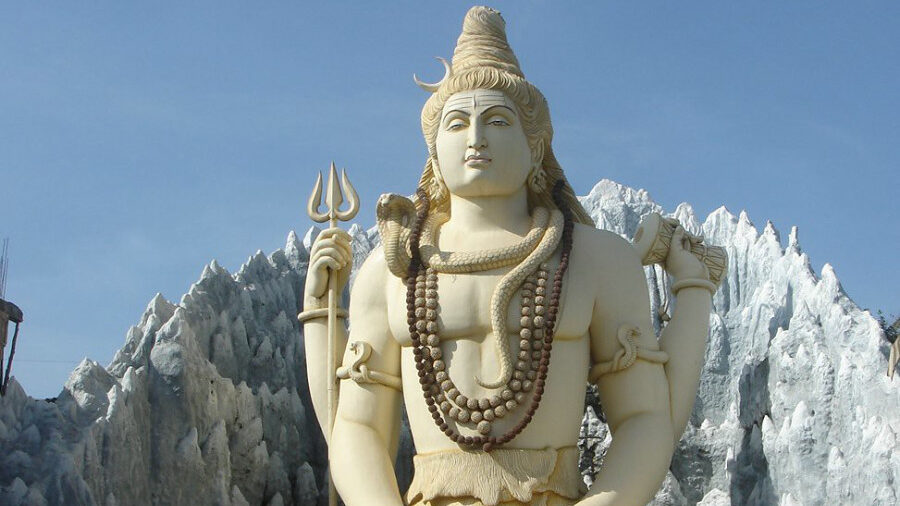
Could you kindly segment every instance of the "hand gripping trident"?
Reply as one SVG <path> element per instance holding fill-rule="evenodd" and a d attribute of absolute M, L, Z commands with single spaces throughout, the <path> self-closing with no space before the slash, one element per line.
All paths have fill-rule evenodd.
<path fill-rule="evenodd" d="M 318 209 L 321 203 L 322 189 L 322 176 L 319 172 L 314 189 L 308 201 L 308 216 L 317 223 L 328 221 L 330 228 L 337 227 L 339 221 L 349 221 L 356 215 L 359 209 L 359 201 L 358 194 L 350 183 L 345 170 L 342 170 L 340 187 L 337 180 L 337 172 L 333 161 L 330 168 L 325 200 L 328 212 L 320 213 Z M 333 429 L 337 405 L 336 347 L 337 303 L 337 277 L 335 272 L 329 272 L 328 299 L 328 342 L 326 355 L 328 414 L 327 431 L 329 442 L 331 433 Z M 329 504 L 333 506 L 337 504 L 337 496 L 333 481 L 329 475 Z M 348 194 L 348 208 L 344 211 L 340 211 L 339 207 L 343 202 L 342 190 Z"/>

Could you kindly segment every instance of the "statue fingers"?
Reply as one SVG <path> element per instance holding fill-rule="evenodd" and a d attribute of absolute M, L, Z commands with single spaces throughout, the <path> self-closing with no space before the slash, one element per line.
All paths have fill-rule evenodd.
<path fill-rule="evenodd" d="M 328 238 L 323 234 L 325 233 L 320 233 L 313 242 L 310 249 L 310 256 L 311 258 L 316 255 L 318 251 L 322 248 L 322 242 Z"/>
<path fill-rule="evenodd" d="M 329 274 L 328 271 L 328 262 L 334 260 L 327 258 L 317 258 L 311 260 L 308 270 L 305 286 L 305 295 L 318 298 L 323 296 L 327 287 Z"/>
<path fill-rule="evenodd" d="M 352 242 L 352 237 L 344 230 L 338 227 L 332 227 L 322 231 L 319 235 L 320 238 L 339 237 L 348 242 Z"/>
<path fill-rule="evenodd" d="M 315 272 L 320 273 L 320 277 L 327 280 L 327 277 L 331 274 L 325 274 L 326 269 L 330 269 L 332 273 L 341 271 L 345 263 L 339 260 L 329 256 L 320 256 L 313 264 L 312 268 Z"/>
<path fill-rule="evenodd" d="M 337 274 L 338 283 L 342 286 L 349 278 L 349 266 L 351 262 L 342 251 L 333 247 L 323 247 L 318 250 L 315 255 L 311 257 L 307 278 L 305 291 L 306 295 L 318 298 L 324 296 L 330 276 Z"/>
<path fill-rule="evenodd" d="M 345 262 L 352 261 L 352 251 L 347 243 L 340 240 L 335 236 L 318 241 L 311 256 L 316 257 L 326 251 L 330 255 L 340 259 Z"/>
<path fill-rule="evenodd" d="M 330 239 L 336 241 L 352 258 L 352 237 L 345 231 L 337 227 L 332 227 L 321 232 L 316 242 L 328 240 Z"/>
<path fill-rule="evenodd" d="M 670 250 L 670 252 L 675 249 L 675 245 L 679 245 L 683 249 L 690 249 L 690 244 L 689 239 L 684 229 L 681 225 L 678 225 L 672 235 Z"/>
<path fill-rule="evenodd" d="M 341 229 L 340 233 L 335 235 L 334 238 L 337 245 L 347 256 L 348 260 L 352 261 L 353 256 L 352 249 L 352 240 L 351 236 L 347 233 Z"/>

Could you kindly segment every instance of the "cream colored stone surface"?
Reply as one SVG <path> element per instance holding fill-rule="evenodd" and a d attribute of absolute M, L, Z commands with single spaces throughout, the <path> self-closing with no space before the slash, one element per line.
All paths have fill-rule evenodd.
<path fill-rule="evenodd" d="M 477 7 L 469 11 L 447 76 L 439 83 L 423 86 L 433 93 L 423 109 L 422 124 L 430 155 L 419 187 L 429 195 L 429 216 L 447 215 L 433 226 L 434 258 L 461 258 L 462 271 L 437 273 L 440 348 L 447 373 L 460 393 L 471 399 L 500 395 L 514 380 L 512 365 L 520 350 L 522 293 L 515 269 L 529 259 L 495 267 L 489 262 L 529 240 L 539 208 L 556 209 L 549 189 L 562 180 L 564 200 L 574 218 L 573 245 L 562 291 L 545 390 L 533 419 L 518 436 L 492 453 L 462 447 L 446 436 L 433 421 L 419 383 L 407 319 L 407 288 L 400 276 L 409 260 L 408 244 L 415 203 L 394 195 L 399 211 L 380 210 L 383 246 L 370 255 L 355 279 L 349 309 L 351 333 L 339 333 L 338 348 L 346 349 L 337 418 L 329 438 L 331 466 L 339 493 L 347 505 L 397 505 L 423 498 L 400 498 L 391 464 L 397 444 L 401 399 L 405 402 L 417 452 L 421 457 L 444 462 L 478 462 L 485 472 L 476 475 L 446 469 L 424 488 L 449 496 L 429 498 L 430 504 L 645 504 L 657 492 L 692 408 L 704 352 L 710 306 L 709 270 L 690 250 L 698 242 L 676 226 L 663 262 L 677 283 L 677 308 L 658 341 L 650 321 L 649 300 L 640 254 L 618 235 L 594 228 L 572 192 L 552 151 L 549 113 L 542 94 L 525 80 L 506 41 L 504 21 L 495 10 Z M 568 454 L 577 441 L 584 400 L 584 384 L 590 377 L 598 386 L 614 439 L 603 468 L 585 497 L 569 497 L 581 493 L 578 473 L 566 472 L 553 479 L 557 455 Z M 344 284 L 352 261 L 349 235 L 335 228 L 322 232 L 312 250 L 305 291 L 308 302 L 321 305 L 331 272 Z M 326 318 L 307 319 L 304 326 L 310 387 L 320 424 L 327 419 L 325 386 L 339 364 L 326 364 Z M 524 404 L 491 421 L 491 435 L 502 435 L 526 415 Z M 465 436 L 478 436 L 477 426 L 467 415 L 454 421 L 444 414 L 449 426 Z M 558 234 L 547 259 L 550 281 L 561 259 Z M 552 238 L 553 227 L 548 225 L 544 237 Z M 522 405 L 535 393 L 523 392 Z"/>

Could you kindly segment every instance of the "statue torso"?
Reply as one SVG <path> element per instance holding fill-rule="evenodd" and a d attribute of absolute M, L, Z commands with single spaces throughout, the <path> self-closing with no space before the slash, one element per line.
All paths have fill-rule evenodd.
<path fill-rule="evenodd" d="M 593 312 L 595 291 L 585 269 L 591 260 L 587 251 L 581 252 L 576 248 L 569 270 L 564 279 L 559 318 L 554 340 L 547 382 L 540 406 L 528 427 L 506 447 L 517 448 L 562 448 L 576 444 L 583 412 L 584 390 L 590 364 L 589 327 Z M 491 336 L 490 301 L 497 283 L 510 268 L 503 268 L 472 274 L 440 274 L 438 283 L 441 347 L 450 377 L 462 393 L 470 397 L 488 397 L 500 391 L 480 387 L 474 379 L 493 380 L 498 374 L 498 359 Z M 416 372 L 406 318 L 406 289 L 401 280 L 391 276 L 388 288 L 388 311 L 391 332 L 400 344 L 404 398 L 417 451 L 423 453 L 460 448 L 438 429 L 428 412 Z M 519 341 L 521 294 L 515 293 L 507 312 L 508 346 L 514 357 L 519 351 Z M 492 435 L 503 434 L 525 416 L 525 406 L 520 406 L 503 418 L 495 421 Z M 463 435 L 477 435 L 473 428 L 462 423 L 458 428 Z M 550 263 L 553 270 L 558 264 L 558 251 Z"/>

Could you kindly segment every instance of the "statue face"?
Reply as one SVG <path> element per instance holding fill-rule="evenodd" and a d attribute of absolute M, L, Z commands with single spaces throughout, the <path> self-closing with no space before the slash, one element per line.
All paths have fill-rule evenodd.
<path fill-rule="evenodd" d="M 473 197 L 509 195 L 524 187 L 532 164 L 532 154 L 515 105 L 502 91 L 484 89 L 456 93 L 445 102 L 436 140 L 436 147 L 439 169 L 445 183 L 451 194 L 463 197 Z"/>

